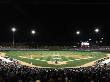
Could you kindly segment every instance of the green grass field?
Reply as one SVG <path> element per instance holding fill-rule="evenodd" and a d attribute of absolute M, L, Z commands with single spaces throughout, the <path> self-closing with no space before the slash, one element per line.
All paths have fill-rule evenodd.
<path fill-rule="evenodd" d="M 6 54 L 7 56 L 12 57 L 17 59 L 28 63 L 32 63 L 33 65 L 45 67 L 53 67 L 58 68 L 69 67 L 73 67 L 82 65 L 93 61 L 104 57 L 106 56 L 106 53 L 98 52 L 82 51 L 7 51 Z M 55 64 L 55 63 L 56 59 L 58 63 L 60 62 L 61 64 Z M 54 64 L 47 63 L 50 62 Z"/>

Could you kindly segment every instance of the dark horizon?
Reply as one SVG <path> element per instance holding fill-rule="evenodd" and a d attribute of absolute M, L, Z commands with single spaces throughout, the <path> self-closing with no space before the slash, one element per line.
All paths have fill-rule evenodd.
<path fill-rule="evenodd" d="M 15 34 L 15 42 L 32 42 L 33 39 L 31 34 L 30 33 L 31 30 L 34 29 L 36 30 L 38 34 L 36 34 L 35 39 L 35 41 L 36 43 L 41 42 L 41 44 L 46 44 L 44 43 L 51 44 L 56 44 L 60 45 L 64 44 L 68 44 L 72 45 L 79 40 L 80 41 L 86 41 L 90 38 L 93 38 L 93 41 L 95 41 L 102 37 L 104 38 L 103 44 L 110 45 L 109 43 L 110 39 L 109 37 L 110 33 L 109 31 L 110 23 L 110 15 L 109 11 L 110 7 L 110 2 L 93 2 L 95 1 L 89 2 L 85 1 L 85 2 L 76 1 L 72 2 L 68 1 L 53 1 L 55 2 L 50 1 L 44 2 L 46 1 L 37 1 L 33 0 L 29 2 L 30 1 L 23 1 L 25 2 L 19 1 L 8 0 L 10 1 L 8 3 L 6 0 L 3 2 L 4 1 L 0 1 L 0 7 L 1 11 L 0 16 L 0 27 L 1 25 L 0 34 L 0 42 L 12 42 L 12 36 L 11 27 L 15 26 L 17 30 Z M 93 32 L 96 27 L 98 27 L 100 30 L 99 35 L 97 35 Z M 80 36 L 78 36 L 74 33 L 78 30 L 82 31 Z"/>

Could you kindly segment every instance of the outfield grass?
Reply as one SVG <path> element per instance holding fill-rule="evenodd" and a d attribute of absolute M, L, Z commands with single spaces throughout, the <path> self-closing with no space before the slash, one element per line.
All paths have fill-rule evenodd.
<path fill-rule="evenodd" d="M 54 67 L 58 68 L 65 67 L 73 67 L 82 65 L 95 60 L 102 58 L 106 56 L 106 53 L 98 52 L 92 52 L 88 51 L 90 52 L 80 51 L 9 51 L 5 52 L 7 53 L 6 55 L 10 57 L 12 57 L 25 62 L 30 63 L 32 62 L 33 65 L 45 67 Z M 57 65 L 52 64 L 48 64 L 47 61 L 54 61 L 54 59 L 57 55 L 59 59 L 57 60 L 60 61 L 67 61 L 67 64 Z M 76 57 L 76 55 L 84 57 L 82 56 L 89 56 L 93 58 L 83 59 L 79 59 L 78 61 L 78 58 L 74 58 L 74 54 Z M 27 57 L 29 58 L 22 58 L 19 56 Z M 72 57 L 67 57 L 67 56 L 71 56 Z M 39 57 L 36 56 L 38 55 Z M 33 56 L 34 56 L 33 58 L 32 56 Z M 31 60 L 31 56 L 32 58 Z"/>

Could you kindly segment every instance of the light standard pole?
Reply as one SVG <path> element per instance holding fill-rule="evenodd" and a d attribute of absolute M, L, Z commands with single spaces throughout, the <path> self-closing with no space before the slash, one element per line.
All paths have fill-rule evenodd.
<path fill-rule="evenodd" d="M 80 35 L 80 31 L 78 30 L 76 31 L 76 35 Z M 78 47 L 80 43 L 79 43 L 79 41 L 78 41 Z M 79 39 L 78 39 L 79 40 Z"/>
<path fill-rule="evenodd" d="M 15 45 L 15 39 L 14 41 L 15 37 L 14 39 L 14 34 L 16 30 L 16 28 L 13 28 L 11 29 L 13 33 L 13 40 L 12 45 L 13 43 L 13 49 Z"/>
<path fill-rule="evenodd" d="M 34 30 L 32 30 L 31 33 L 33 36 L 33 40 L 34 40 L 34 36 L 36 33 L 36 31 Z M 33 42 L 33 48 L 34 46 L 34 41 Z"/>
<path fill-rule="evenodd" d="M 93 31 L 97 34 L 98 34 L 100 30 L 101 29 L 97 28 Z M 96 41 L 96 44 L 98 44 L 98 41 Z"/>

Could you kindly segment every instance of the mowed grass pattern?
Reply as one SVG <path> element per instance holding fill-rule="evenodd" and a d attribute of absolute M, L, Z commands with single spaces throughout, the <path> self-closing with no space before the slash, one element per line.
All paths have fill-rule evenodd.
<path fill-rule="evenodd" d="M 82 65 L 93 61 L 104 57 L 106 56 L 106 53 L 99 52 L 83 51 L 8 51 L 5 53 L 7 53 L 6 55 L 10 57 L 15 58 L 22 61 L 29 63 L 32 63 L 33 65 L 45 67 L 53 67 L 58 68 L 69 67 L 73 67 Z M 59 59 L 57 60 L 61 62 L 63 61 L 67 61 L 67 64 L 57 65 L 52 64 L 48 64 L 47 61 L 55 61 L 55 59 L 54 59 L 57 55 Z M 74 56 L 78 56 L 76 55 L 81 56 L 89 56 L 92 58 L 84 59 L 74 58 Z M 23 58 L 19 56 L 27 57 L 29 58 Z"/>

